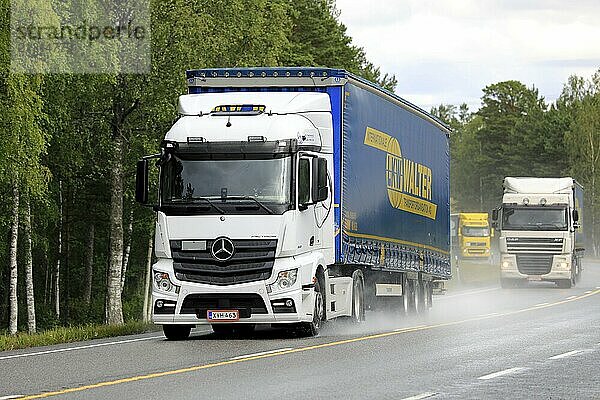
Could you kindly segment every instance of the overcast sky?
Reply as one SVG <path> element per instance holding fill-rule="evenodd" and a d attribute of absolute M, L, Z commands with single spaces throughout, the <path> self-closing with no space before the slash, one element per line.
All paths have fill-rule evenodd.
<path fill-rule="evenodd" d="M 490 84 L 506 80 L 518 80 L 530 87 L 534 85 L 548 101 L 554 101 L 560 93 L 569 76 L 575 74 L 589 78 L 600 66 L 600 0 L 372 0 L 367 2 L 354 0 L 336 0 L 336 6 L 354 44 L 364 48 L 368 58 L 384 72 L 395 74 L 398 81 L 397 94 L 429 111 L 432 105 L 467 103 L 474 112 L 480 105 L 481 89 Z"/>

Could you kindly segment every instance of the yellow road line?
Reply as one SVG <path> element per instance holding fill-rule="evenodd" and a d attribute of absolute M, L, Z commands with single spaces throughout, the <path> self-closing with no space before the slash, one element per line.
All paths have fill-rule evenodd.
<path fill-rule="evenodd" d="M 600 288 L 591 292 L 571 299 L 567 299 L 552 303 L 537 305 L 528 308 L 501 313 L 475 317 L 462 320 L 432 325 L 425 325 L 413 327 L 409 327 L 398 330 L 326 343 L 310 346 L 255 356 L 239 359 L 233 359 L 225 361 L 154 373 L 141 375 L 93 384 L 32 395 L 22 397 L 21 399 L 37 399 L 83 391 L 98 388 L 117 385 L 132 382 L 197 371 L 222 366 L 296 353 L 346 344 L 387 337 L 405 333 L 457 325 L 466 323 L 518 314 L 530 311 L 556 306 L 589 297 L 600 293 Z"/>

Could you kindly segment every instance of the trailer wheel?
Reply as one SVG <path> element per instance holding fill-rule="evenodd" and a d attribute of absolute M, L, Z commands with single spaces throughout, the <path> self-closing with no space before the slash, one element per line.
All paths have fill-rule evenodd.
<path fill-rule="evenodd" d="M 355 270 L 352 276 L 353 280 L 352 299 L 352 322 L 359 323 L 365 320 L 364 290 L 364 280 L 362 272 L 359 270 Z"/>
<path fill-rule="evenodd" d="M 170 325 L 165 324 L 163 327 L 163 332 L 167 340 L 175 341 L 180 340 L 184 340 L 188 338 L 190 334 L 192 326 L 190 325 L 182 325 L 168 324 Z"/>
<path fill-rule="evenodd" d="M 313 314 L 313 320 L 310 322 L 300 323 L 300 333 L 305 336 L 316 336 L 321 328 L 324 315 L 324 302 L 320 279 L 317 279 L 315 283 L 314 290 L 314 296 L 315 298 Z"/>

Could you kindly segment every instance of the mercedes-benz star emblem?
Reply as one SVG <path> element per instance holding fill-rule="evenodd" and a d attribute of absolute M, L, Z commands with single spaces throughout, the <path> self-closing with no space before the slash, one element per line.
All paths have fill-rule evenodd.
<path fill-rule="evenodd" d="M 226 261 L 230 259 L 233 255 L 235 251 L 235 248 L 232 241 L 225 237 L 221 237 L 216 239 L 213 243 L 211 247 L 211 251 L 212 255 L 216 260 L 221 261 Z"/>

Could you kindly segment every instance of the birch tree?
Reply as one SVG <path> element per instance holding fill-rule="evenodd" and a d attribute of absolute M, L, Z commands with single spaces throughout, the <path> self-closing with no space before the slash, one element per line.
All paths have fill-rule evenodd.
<path fill-rule="evenodd" d="M 24 195 L 24 203 L 25 201 L 24 210 L 25 214 L 24 216 L 23 227 L 25 246 L 25 251 L 26 295 L 28 330 L 30 334 L 36 332 L 36 318 L 34 289 L 33 266 L 32 248 L 31 219 L 31 207 L 29 195 Z"/>
<path fill-rule="evenodd" d="M 9 334 L 13 335 L 17 333 L 18 325 L 18 296 L 17 291 L 18 275 L 17 252 L 18 235 L 19 215 L 19 185 L 16 175 L 13 184 L 13 193 L 12 214 L 11 224 L 10 245 L 10 253 L 9 257 L 10 261 L 10 274 L 9 295 L 10 309 L 9 330 Z"/>

